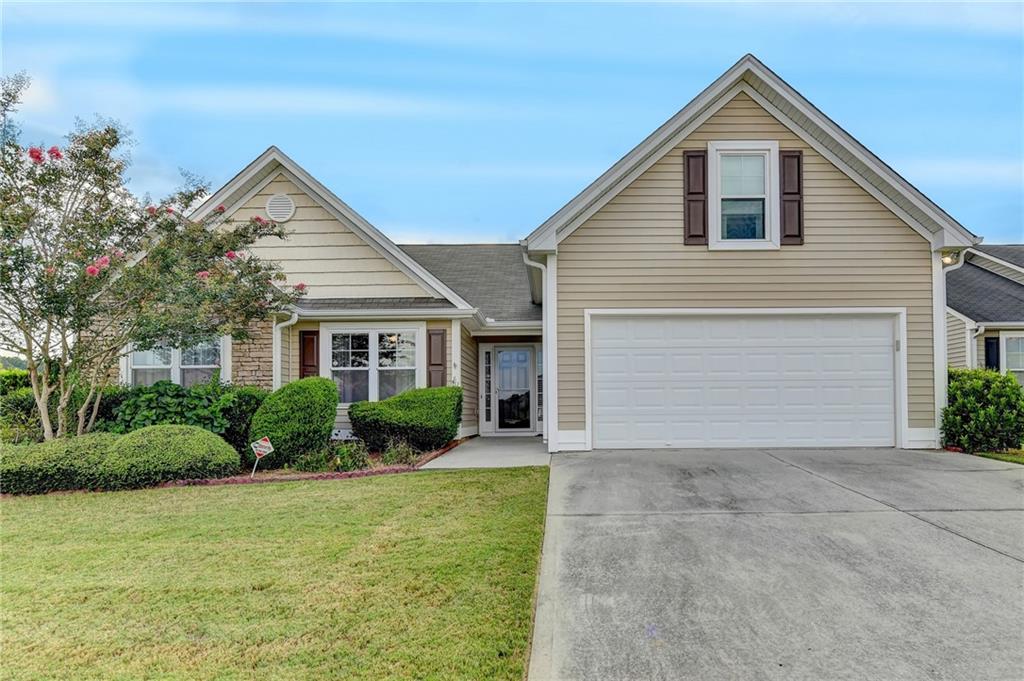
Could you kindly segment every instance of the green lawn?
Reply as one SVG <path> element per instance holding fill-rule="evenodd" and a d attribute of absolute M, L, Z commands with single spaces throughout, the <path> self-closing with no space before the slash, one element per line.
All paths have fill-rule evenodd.
<path fill-rule="evenodd" d="M 976 453 L 977 456 L 1024 465 L 1024 449 L 1019 449 L 1015 450 L 1009 450 L 1005 452 L 982 452 Z"/>
<path fill-rule="evenodd" d="M 5 679 L 250 679 L 521 679 L 527 652 L 547 490 L 547 468 L 481 471 L 426 472 L 343 481 L 318 481 L 10 498 L 0 500 L 2 551 L 0 602 L 0 675 Z"/>

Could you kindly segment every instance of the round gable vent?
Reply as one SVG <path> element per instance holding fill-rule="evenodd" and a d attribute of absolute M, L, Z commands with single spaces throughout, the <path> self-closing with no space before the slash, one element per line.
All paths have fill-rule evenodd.
<path fill-rule="evenodd" d="M 295 210 L 295 204 L 291 198 L 283 194 L 275 194 L 269 198 L 266 204 L 266 211 L 268 216 L 275 222 L 285 222 L 293 217 Z"/>

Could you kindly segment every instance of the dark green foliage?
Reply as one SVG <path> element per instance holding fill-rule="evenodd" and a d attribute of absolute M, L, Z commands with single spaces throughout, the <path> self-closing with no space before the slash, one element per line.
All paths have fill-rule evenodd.
<path fill-rule="evenodd" d="M 28 446 L 0 445 L 0 491 L 13 494 L 38 494 L 52 491 L 82 489 L 99 489 L 104 487 L 100 468 L 118 437 L 108 433 L 94 433 L 77 437 L 57 439 Z"/>
<path fill-rule="evenodd" d="M 406 441 L 399 439 L 393 439 L 388 444 L 381 456 L 382 463 L 386 465 L 412 465 L 418 460 L 419 456 L 418 452 Z"/>
<path fill-rule="evenodd" d="M 223 408 L 222 414 L 227 424 L 222 437 L 244 457 L 247 453 L 251 453 L 248 437 L 253 416 L 271 392 L 255 386 L 243 386 L 236 388 L 231 388 L 228 392 L 229 399 Z"/>
<path fill-rule="evenodd" d="M 219 436 L 199 427 L 183 425 L 156 425 L 134 431 L 117 439 L 110 449 L 110 453 L 99 466 L 99 476 L 103 489 L 127 489 L 145 487 L 172 480 L 222 477 L 239 473 L 239 458 L 237 452 Z"/>
<path fill-rule="evenodd" d="M 5 442 L 15 443 L 28 442 L 34 442 L 42 439 L 42 433 L 32 388 L 26 387 L 14 390 L 0 397 L 0 443 Z"/>
<path fill-rule="evenodd" d="M 0 397 L 1 397 L 15 390 L 30 386 L 29 376 L 27 370 L 21 369 L 0 369 Z"/>
<path fill-rule="evenodd" d="M 383 451 L 392 439 L 408 443 L 416 451 L 427 451 L 440 448 L 457 436 L 462 410 L 462 389 L 458 387 L 441 387 L 411 390 L 378 402 L 360 402 L 352 404 L 349 409 L 349 415 L 354 435 L 365 442 L 371 451 Z"/>
<path fill-rule="evenodd" d="M 249 435 L 249 442 L 268 436 L 275 450 L 261 461 L 260 467 L 276 468 L 294 464 L 300 456 L 324 450 L 327 446 L 335 420 L 338 400 L 337 387 L 329 378 L 311 377 L 287 384 L 266 398 L 253 417 Z M 243 455 L 243 461 L 250 465 L 254 462 L 250 450 Z"/>
<path fill-rule="evenodd" d="M 968 453 L 983 451 L 999 451 L 1020 448 L 1024 439 L 1024 390 L 1013 375 L 982 369 L 968 370 L 949 368 L 948 406 L 943 410 L 942 428 L 945 445 L 957 447 Z"/>
<path fill-rule="evenodd" d="M 228 426 L 228 422 L 223 413 L 230 402 L 229 391 L 212 382 L 185 388 L 169 381 L 160 381 L 147 388 L 137 389 L 121 403 L 113 430 L 124 433 L 153 425 L 194 425 L 214 433 L 224 433 Z"/>

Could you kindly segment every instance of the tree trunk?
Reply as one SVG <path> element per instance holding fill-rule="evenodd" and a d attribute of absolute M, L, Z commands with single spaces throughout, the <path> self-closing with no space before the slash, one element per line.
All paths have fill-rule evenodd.
<path fill-rule="evenodd" d="M 44 441 L 52 440 L 54 437 L 53 427 L 50 418 L 48 406 L 48 400 L 51 390 L 48 384 L 41 384 L 41 378 L 39 374 L 37 365 L 32 362 L 29 366 L 29 372 L 30 382 L 39 415 L 42 428 Z"/>

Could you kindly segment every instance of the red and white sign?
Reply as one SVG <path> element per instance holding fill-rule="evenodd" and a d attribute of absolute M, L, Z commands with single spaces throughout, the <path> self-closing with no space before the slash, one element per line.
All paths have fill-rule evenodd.
<path fill-rule="evenodd" d="M 258 460 L 273 452 L 274 448 L 271 443 L 269 437 L 263 437 L 261 439 L 251 443 L 250 446 L 254 453 L 257 460 Z"/>

